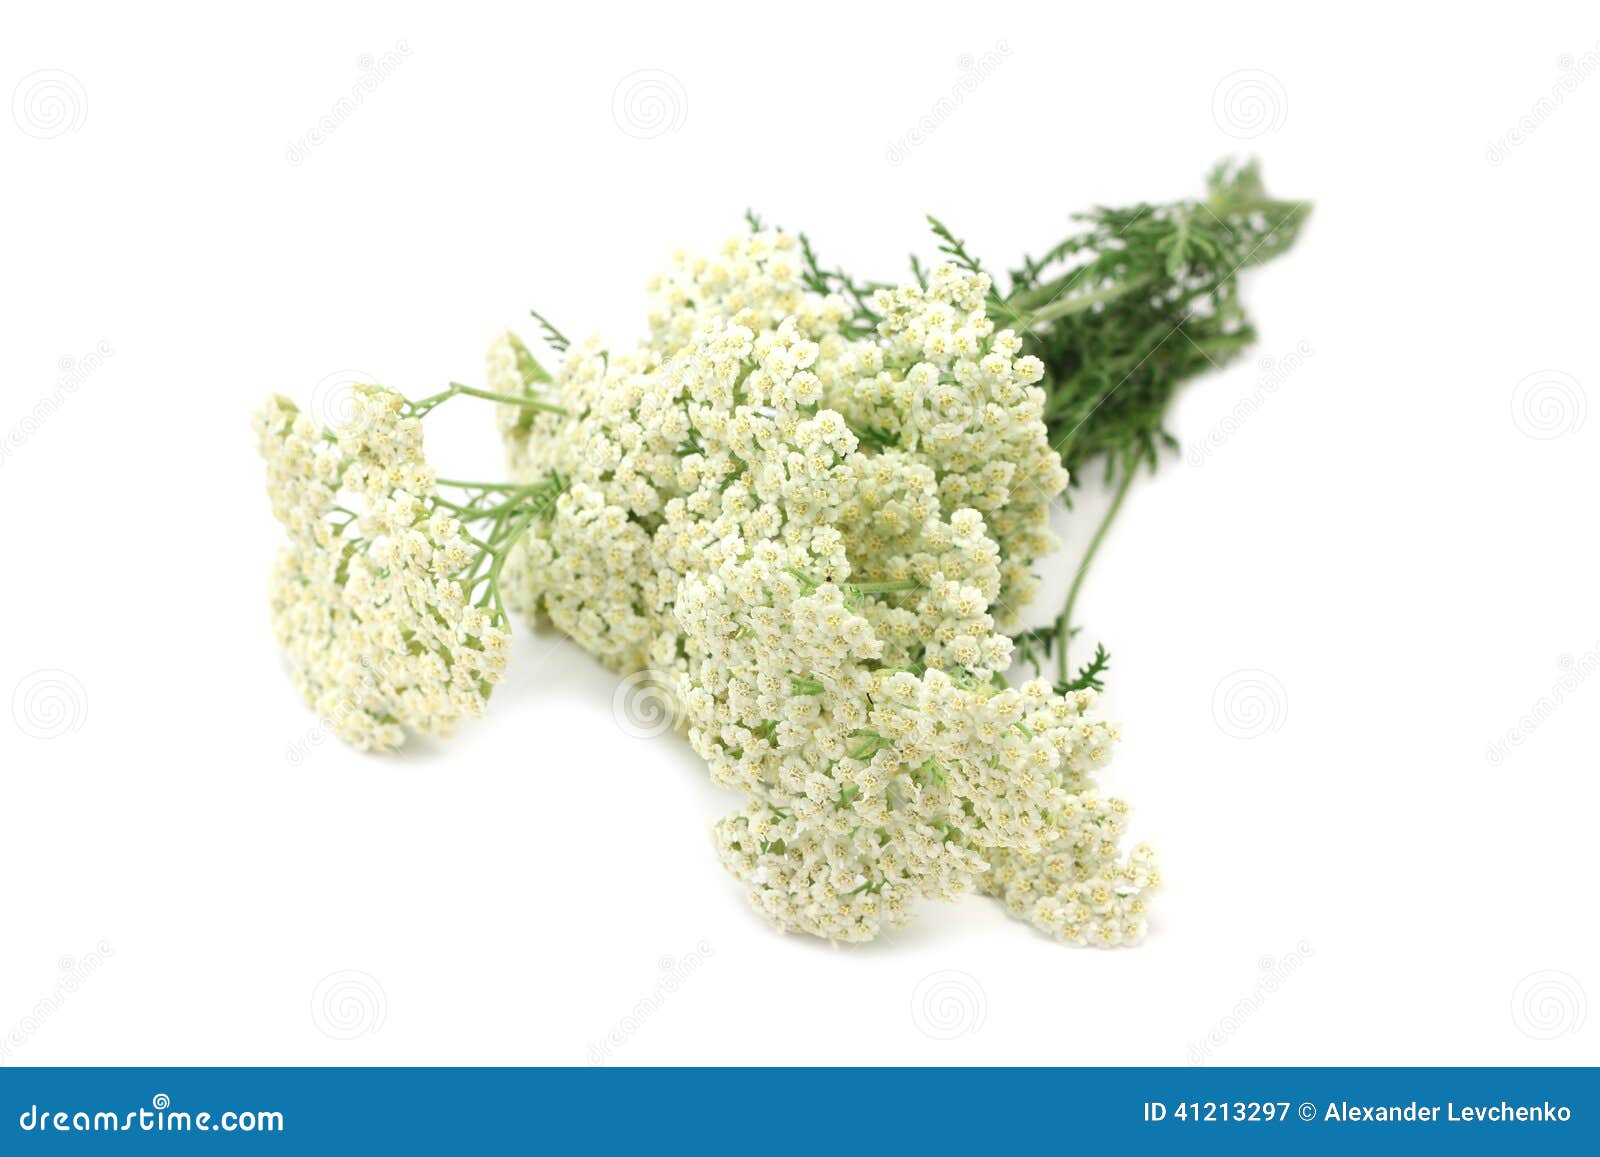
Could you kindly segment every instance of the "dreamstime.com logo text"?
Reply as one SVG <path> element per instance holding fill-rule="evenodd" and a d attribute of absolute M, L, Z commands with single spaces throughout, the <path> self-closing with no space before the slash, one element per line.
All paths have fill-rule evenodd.
<path fill-rule="evenodd" d="M 1224 1046 L 1247 1020 L 1251 1018 L 1315 952 L 1312 945 L 1302 939 L 1295 948 L 1281 957 L 1264 956 L 1257 962 L 1261 974 L 1249 992 L 1236 1003 L 1230 1013 L 1222 1017 L 1199 1042 L 1190 1046 L 1187 1060 L 1194 1065 L 1205 1064 L 1215 1050 Z"/>
<path fill-rule="evenodd" d="M 959 75 L 946 94 L 942 96 L 902 135 L 889 143 L 885 156 L 891 166 L 900 166 L 912 151 L 927 141 L 935 131 L 959 109 L 964 102 L 1012 53 L 1009 43 L 1002 39 L 990 50 L 977 57 L 967 54 L 958 59 Z"/>
<path fill-rule="evenodd" d="M 1193 466 L 1202 465 L 1211 453 L 1225 444 L 1257 413 L 1263 408 L 1267 401 L 1315 353 L 1310 343 L 1302 339 L 1291 352 L 1281 358 L 1263 357 L 1258 364 L 1261 372 L 1253 390 L 1217 421 L 1200 441 L 1190 446 L 1185 459 Z"/>
<path fill-rule="evenodd" d="M 1528 141 L 1535 132 L 1560 109 L 1566 100 L 1586 79 L 1600 70 L 1600 42 L 1595 47 L 1579 56 L 1563 55 L 1558 60 L 1559 76 L 1546 94 L 1538 98 L 1501 137 L 1490 142 L 1486 155 L 1489 165 L 1499 167 L 1512 151 Z"/>
<path fill-rule="evenodd" d="M 32 1104 L 18 1116 L 21 1131 L 42 1133 L 59 1132 L 168 1132 L 281 1133 L 285 1131 L 284 1113 L 273 1110 L 226 1110 L 219 1113 L 208 1111 L 192 1112 L 172 1109 L 170 1095 L 158 1092 L 152 1097 L 150 1106 L 127 1111 L 68 1109 L 64 1110 Z"/>
<path fill-rule="evenodd" d="M 326 743 L 330 736 L 344 734 L 348 726 L 365 712 L 361 702 L 370 702 L 381 696 L 392 665 L 386 661 L 375 662 L 370 656 L 364 656 L 359 660 L 361 669 L 359 686 L 334 702 L 330 709 L 319 715 L 315 724 L 286 746 L 285 757 L 290 766 L 297 767 L 306 762 L 314 751 Z"/>
<path fill-rule="evenodd" d="M 1580 687 L 1596 670 L 1600 670 L 1600 642 L 1595 647 L 1577 658 L 1567 654 L 1559 659 L 1560 675 L 1547 693 L 1539 698 L 1521 718 L 1500 737 L 1488 744 L 1486 759 L 1490 766 L 1498 766 L 1504 762 L 1512 749 L 1521 746 L 1552 716 L 1564 705 L 1570 695 Z"/>
<path fill-rule="evenodd" d="M 360 74 L 347 95 L 340 97 L 316 123 L 288 146 L 286 158 L 291 167 L 303 164 L 312 150 L 321 145 L 362 107 L 368 94 L 376 90 L 413 53 L 407 41 L 403 39 L 396 41 L 393 49 L 377 57 L 365 53 L 358 60 Z"/>
<path fill-rule="evenodd" d="M 589 1064 L 597 1066 L 605 1064 L 615 1050 L 624 1046 L 643 1025 L 650 1018 L 699 970 L 713 953 L 712 945 L 702 940 L 694 950 L 677 959 L 669 955 L 661 957 L 658 963 L 661 974 L 649 993 L 636 1002 L 631 1012 L 620 1019 L 598 1044 L 591 1044 L 587 1057 Z"/>
<path fill-rule="evenodd" d="M 332 735 L 340 734 L 348 723 L 361 712 L 354 700 L 347 696 L 339 700 L 330 712 L 319 716 L 315 724 L 285 747 L 285 761 L 292 767 L 297 767 L 305 763 L 316 749 L 325 744 Z M 377 683 L 368 675 L 369 685 L 375 687 Z"/>
<path fill-rule="evenodd" d="M 35 402 L 31 409 L 13 424 L 0 438 L 0 466 L 38 432 L 115 352 L 108 341 L 100 340 L 93 349 L 80 357 L 64 356 L 56 362 L 59 375 L 51 390 Z"/>
<path fill-rule="evenodd" d="M 68 1002 L 103 965 L 106 959 L 114 954 L 112 944 L 102 940 L 96 948 L 80 957 L 64 956 L 57 962 L 60 974 L 51 990 L 36 1001 L 32 1009 L 15 1023 L 0 1040 L 0 1064 L 4 1064 L 16 1050 L 24 1047 L 46 1022 Z"/>

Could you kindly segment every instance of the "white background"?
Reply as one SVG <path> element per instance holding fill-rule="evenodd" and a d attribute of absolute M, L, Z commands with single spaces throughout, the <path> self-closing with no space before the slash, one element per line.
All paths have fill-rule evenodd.
<path fill-rule="evenodd" d="M 1595 817 L 1600 794 L 1599 560 L 1600 360 L 1595 351 L 1600 29 L 1592 4 L 1526 5 L 1489 23 L 1375 4 L 1316 19 L 1285 6 L 806 5 L 449 8 L 283 4 L 249 18 L 214 9 L 12 5 L 0 29 L 0 231 L 0 550 L 0 1059 L 5 1063 L 569 1063 L 775 1062 L 1042 1063 L 1593 1063 L 1600 1059 Z M 1174 459 L 1135 490 L 1080 602 L 1089 630 L 1115 652 L 1108 705 L 1127 737 L 1104 782 L 1136 805 L 1135 833 L 1159 846 L 1168 882 L 1144 947 L 1101 954 L 1057 946 L 982 899 L 924 910 L 912 928 L 852 950 L 771 933 L 713 859 L 707 825 L 737 802 L 714 789 L 681 739 L 631 737 L 613 718 L 614 679 L 566 641 L 523 632 L 489 718 L 451 742 L 362 758 L 326 741 L 290 686 L 267 629 L 266 574 L 275 543 L 248 416 L 270 390 L 308 399 L 357 373 L 414 395 L 480 376 L 492 330 L 537 306 L 571 333 L 640 334 L 647 276 L 675 246 L 711 247 L 753 206 L 863 276 L 895 277 L 935 211 L 998 267 L 1055 241 L 1087 205 L 1190 196 L 1218 157 L 1254 153 L 1275 193 L 1317 201 L 1297 250 L 1247 281 L 1260 347 L 1182 394 L 1171 425 L 1200 460 Z M 483 475 L 499 465 L 487 414 L 458 403 L 440 413 L 430 446 L 445 473 Z M 384 53 L 410 52 L 321 143 L 288 155 Z M 587 846 L 569 821 L 605 808 L 620 834 L 615 846 Z M 946 115 L 932 112 L 986 52 L 1001 62 Z M 1051 602 L 1085 537 L 1093 486 L 1052 577 Z"/>

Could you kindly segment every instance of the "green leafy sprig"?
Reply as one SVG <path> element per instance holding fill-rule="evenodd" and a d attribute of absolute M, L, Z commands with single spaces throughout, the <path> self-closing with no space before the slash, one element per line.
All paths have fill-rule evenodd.
<path fill-rule="evenodd" d="M 1273 198 L 1266 192 L 1256 161 L 1216 165 L 1202 198 L 1097 210 L 1075 216 L 1079 229 L 1012 272 L 1003 294 L 992 274 L 989 312 L 997 326 L 1022 333 L 1026 350 L 1044 362 L 1045 420 L 1052 445 L 1077 486 L 1090 468 L 1099 464 L 1113 497 L 1084 554 L 1061 612 L 1050 626 L 1018 636 L 1019 656 L 1039 667 L 1039 657 L 1055 659 L 1058 688 L 1098 688 L 1110 658 L 1102 647 L 1073 675 L 1068 660 L 1076 601 L 1085 576 L 1139 469 L 1155 470 L 1176 441 L 1164 426 L 1169 407 L 1181 383 L 1227 363 L 1255 340 L 1257 334 L 1242 306 L 1237 275 L 1290 249 L 1310 213 L 1309 202 Z M 803 238 L 806 285 L 821 293 L 842 293 L 856 305 L 855 330 L 867 331 L 880 320 L 867 303 L 879 283 L 856 281 L 841 270 L 825 270 Z M 945 223 L 928 217 L 940 254 L 971 273 L 989 272 Z M 920 285 L 926 283 L 926 269 L 914 254 L 910 266 Z M 752 228 L 760 228 L 760 219 L 748 213 Z"/>

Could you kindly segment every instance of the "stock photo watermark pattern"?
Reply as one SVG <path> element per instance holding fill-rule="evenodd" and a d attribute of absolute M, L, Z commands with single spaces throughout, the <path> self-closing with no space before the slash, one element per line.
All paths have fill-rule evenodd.
<path fill-rule="evenodd" d="M 63 956 L 57 963 L 60 975 L 48 993 L 41 995 L 30 1010 L 14 1023 L 0 1040 L 0 1065 L 4 1063 L 27 1044 L 41 1029 L 86 983 L 114 953 L 114 947 L 103 939 L 90 951 L 79 957 Z"/>
<path fill-rule="evenodd" d="M 972 974 L 957 970 L 942 970 L 923 977 L 914 988 L 910 1003 L 911 1019 L 916 1028 L 927 1037 L 937 1040 L 951 1040 L 977 1033 L 982 1029 L 987 1018 L 987 996 L 982 984 Z"/>
<path fill-rule="evenodd" d="M 1279 358 L 1263 357 L 1258 363 L 1261 374 L 1250 394 L 1241 399 L 1196 442 L 1192 443 L 1186 454 L 1186 459 L 1191 466 L 1202 466 L 1212 453 L 1227 443 L 1306 362 L 1315 353 L 1309 342 L 1302 340 L 1287 354 Z"/>
<path fill-rule="evenodd" d="M 993 48 L 977 56 L 965 54 L 958 59 L 958 77 L 945 95 L 940 96 L 916 122 L 886 147 L 886 159 L 891 166 L 902 165 L 912 152 L 926 142 L 963 104 L 1012 54 L 1012 48 L 1006 40 L 997 40 Z"/>
<path fill-rule="evenodd" d="M 1490 166 L 1497 167 L 1503 164 L 1512 152 L 1524 144 L 1563 107 L 1567 99 L 1591 76 L 1600 70 L 1600 43 L 1578 57 L 1566 53 L 1557 59 L 1558 76 L 1547 92 L 1539 97 L 1505 132 L 1488 144 L 1486 158 Z"/>
<path fill-rule="evenodd" d="M 688 97 L 685 88 L 674 74 L 658 69 L 643 69 L 625 75 L 617 83 L 612 94 L 612 115 L 617 127 L 628 136 L 638 139 L 653 139 L 680 130 L 686 121 L 688 113 Z"/>
<path fill-rule="evenodd" d="M 1215 124 L 1228 136 L 1241 140 L 1250 140 L 1278 131 L 1285 124 L 1288 114 L 1288 99 L 1283 85 L 1274 74 L 1260 69 L 1242 69 L 1224 76 L 1217 84 L 1212 95 L 1212 113 Z"/>
<path fill-rule="evenodd" d="M 387 1018 L 387 996 L 381 983 L 370 974 L 359 970 L 343 970 L 326 975 L 315 987 L 310 1002 L 311 1018 L 318 1030 L 331 1039 L 350 1040 L 375 1034 L 381 1030 Z"/>
<path fill-rule="evenodd" d="M 374 662 L 370 656 L 363 655 L 358 661 L 359 673 L 350 694 L 341 697 L 298 738 L 287 745 L 285 753 L 286 762 L 296 768 L 310 758 L 311 753 L 339 734 L 363 713 L 363 702 L 370 697 L 381 695 L 385 683 L 391 676 L 393 669 L 391 664 Z"/>
<path fill-rule="evenodd" d="M 1587 1017 L 1587 999 L 1585 989 L 1574 976 L 1559 970 L 1544 970 L 1530 974 L 1519 981 L 1511 996 L 1511 1017 L 1518 1030 L 1531 1039 L 1545 1041 L 1575 1034 L 1583 1029 Z"/>
<path fill-rule="evenodd" d="M 705 964 L 714 953 L 713 947 L 703 939 L 689 952 L 680 957 L 662 956 L 657 962 L 660 975 L 649 991 L 636 1002 L 630 1012 L 621 1017 L 598 1042 L 591 1044 L 587 1054 L 587 1062 L 593 1066 L 605 1065 L 616 1051 L 625 1046 L 634 1036 Z"/>
<path fill-rule="evenodd" d="M 81 681 L 70 672 L 58 669 L 40 669 L 25 675 L 14 688 L 11 701 L 13 721 L 22 733 L 34 739 L 45 740 L 59 738 L 81 730 L 88 718 L 89 708 L 87 691 Z"/>
<path fill-rule="evenodd" d="M 335 371 L 322 377 L 312 388 L 307 411 L 316 422 L 329 427 L 350 425 L 356 418 L 355 387 L 363 385 L 381 385 L 375 376 L 363 370 L 348 368 Z"/>
<path fill-rule="evenodd" d="M 101 340 L 87 353 L 77 357 L 66 355 L 57 360 L 58 376 L 49 393 L 43 396 L 0 437 L 0 468 L 49 422 L 115 352 L 109 341 Z"/>
<path fill-rule="evenodd" d="M 42 69 L 22 77 L 15 86 L 12 96 L 12 113 L 14 122 L 23 133 L 37 139 L 48 140 L 79 131 L 88 119 L 88 99 L 84 87 L 77 77 L 68 72 L 56 69 Z"/>
<path fill-rule="evenodd" d="M 647 669 L 626 676 L 619 683 L 613 695 L 612 708 L 613 717 L 619 728 L 633 738 L 651 739 L 678 729 L 686 718 L 684 709 L 672 688 L 673 674 Z"/>
<path fill-rule="evenodd" d="M 1190 1045 L 1187 1055 L 1188 1064 L 1195 1065 L 1205 1064 L 1216 1051 L 1226 1045 L 1245 1023 L 1255 1015 L 1314 954 L 1314 948 L 1308 941 L 1300 940 L 1294 949 L 1278 957 L 1263 955 L 1257 962 L 1260 974 L 1247 993 L 1238 1000 L 1230 1011 L 1218 1020 L 1199 1041 Z"/>
<path fill-rule="evenodd" d="M 1287 720 L 1289 707 L 1287 690 L 1279 679 L 1270 672 L 1258 669 L 1241 669 L 1224 676 L 1214 690 L 1212 700 L 1212 716 L 1219 730 L 1233 738 L 1245 740 L 1258 738 L 1279 731 Z"/>
<path fill-rule="evenodd" d="M 1556 369 L 1544 369 L 1525 376 L 1513 388 L 1510 401 L 1512 418 L 1517 429 L 1529 438 L 1540 440 L 1550 440 L 1576 433 L 1582 429 L 1587 416 L 1587 397 L 1583 386 L 1570 374 Z"/>
<path fill-rule="evenodd" d="M 317 120 L 314 124 L 289 143 L 285 156 L 289 165 L 298 167 L 303 164 L 314 150 L 323 144 L 342 126 L 362 108 L 368 96 L 382 85 L 413 53 L 407 41 L 402 39 L 395 42 L 394 47 L 378 56 L 363 54 L 357 61 L 359 75 L 347 93 L 336 100 Z"/>
<path fill-rule="evenodd" d="M 1560 674 L 1547 693 L 1539 697 L 1522 717 L 1499 737 L 1488 744 L 1485 761 L 1494 768 L 1505 762 L 1512 750 L 1526 743 L 1600 667 L 1600 642 L 1580 656 L 1564 655 L 1558 660 Z"/>
<path fill-rule="evenodd" d="M 309 760 L 313 752 L 327 743 L 350 719 L 359 714 L 360 708 L 353 700 L 345 699 L 338 704 L 333 712 L 320 718 L 299 737 L 288 744 L 285 750 L 285 761 L 292 767 L 299 767 Z"/>

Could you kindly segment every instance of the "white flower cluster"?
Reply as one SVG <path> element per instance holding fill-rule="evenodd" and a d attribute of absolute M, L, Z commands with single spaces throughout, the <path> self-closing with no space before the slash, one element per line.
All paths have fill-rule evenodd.
<path fill-rule="evenodd" d="M 718 825 L 717 837 L 725 865 L 749 886 L 752 901 L 781 927 L 842 940 L 871 939 L 883 923 L 902 923 L 915 896 L 950 900 L 974 888 L 995 847 L 1043 852 L 1061 833 L 1056 816 L 1071 807 L 1071 787 L 1107 758 L 1115 732 L 1086 709 L 1093 701 L 1057 697 L 1041 680 L 1001 691 L 982 666 L 923 667 L 919 639 L 973 629 L 963 612 L 984 606 L 978 590 L 946 575 L 984 549 L 954 536 L 926 583 L 906 592 L 874 594 L 847 585 L 813 584 L 793 562 L 806 554 L 770 541 L 757 545 L 748 561 L 725 561 L 714 573 L 686 578 L 677 611 L 688 632 L 689 670 L 678 677 L 694 744 L 718 782 L 746 792 L 748 808 Z M 980 647 L 1009 651 L 1005 636 L 989 635 Z"/>
<path fill-rule="evenodd" d="M 349 423 L 327 432 L 285 398 L 273 397 L 255 419 L 274 513 L 287 531 L 288 543 L 280 550 L 271 585 L 272 622 L 306 701 L 341 737 L 363 750 L 399 747 L 406 729 L 433 735 L 448 734 L 458 718 L 479 716 L 507 661 L 509 634 L 493 612 L 470 601 L 461 577 L 477 558 L 459 521 L 439 505 L 433 473 L 423 457 L 421 426 L 400 396 L 374 386 L 357 386 Z"/>
<path fill-rule="evenodd" d="M 1056 817 L 1064 833 L 1041 852 L 998 850 L 990 854 L 990 867 L 981 882 L 982 891 L 1001 899 L 1012 913 L 1033 923 L 1037 928 L 1072 944 L 1107 947 L 1138 942 L 1146 932 L 1147 897 L 1160 886 L 1160 875 L 1150 846 L 1140 843 L 1125 857 L 1118 851 L 1129 807 L 1121 799 L 1104 799 L 1090 789 L 1074 796 Z"/>
<path fill-rule="evenodd" d="M 669 665 L 679 650 L 671 612 L 678 583 L 712 544 L 733 534 L 775 537 L 793 524 L 827 523 L 845 529 L 856 570 L 881 574 L 932 511 L 976 510 L 999 549 L 1000 587 L 987 593 L 1004 628 L 1034 594 L 1033 563 L 1056 545 L 1048 529 L 1049 504 L 1067 480 L 1042 423 L 1041 366 L 1010 332 L 997 333 L 983 310 L 988 278 L 941 265 L 926 284 L 879 291 L 874 302 L 883 319 L 871 333 L 856 336 L 845 301 L 806 290 L 794 237 L 764 232 L 731 241 L 716 260 L 683 260 L 657 280 L 650 343 L 620 354 L 591 341 L 574 349 L 550 385 L 517 338 L 504 334 L 487 357 L 491 390 L 514 397 L 536 388 L 575 418 L 501 407 L 510 467 L 518 479 L 557 470 L 571 482 L 550 528 L 519 557 L 514 597 L 525 611 L 540 607 L 563 630 L 620 671 Z M 784 488 L 754 501 L 756 480 L 787 470 L 789 456 L 814 459 L 837 450 L 838 470 L 789 480 Z M 726 382 L 704 372 L 709 360 L 737 367 Z"/>
<path fill-rule="evenodd" d="M 509 611 L 548 620 L 623 677 L 613 707 L 624 730 L 639 731 L 629 707 L 643 687 L 646 731 L 669 716 L 743 807 L 714 826 L 721 859 L 775 926 L 838 941 L 865 941 L 908 920 L 917 901 L 981 892 L 1065 943 L 1106 946 L 1138 942 L 1160 873 L 1147 846 L 1124 850 L 1128 807 L 1094 782 L 1119 736 L 1096 707 L 1109 657 L 1102 647 L 1074 673 L 1068 663 L 1079 586 L 1137 471 L 1158 464 L 1163 416 L 1178 384 L 1236 351 L 1249 334 L 1235 282 L 1241 254 L 1282 253 L 1305 220 L 1307 204 L 1268 198 L 1254 166 L 1217 168 L 1204 199 L 1079 215 L 1073 234 L 1013 272 L 1002 296 L 961 239 L 929 217 L 946 262 L 894 287 L 820 268 L 807 240 L 759 225 L 707 257 L 680 253 L 652 283 L 647 336 L 632 348 L 569 342 L 537 313 L 549 345 L 565 356 L 552 376 L 510 332 L 492 344 L 485 388 L 458 383 L 417 401 L 361 386 L 351 423 L 328 432 L 278 398 L 257 419 L 274 511 L 289 534 L 272 582 L 273 623 L 308 702 L 358 747 L 393 748 L 411 731 L 439 734 L 482 710 L 507 661 Z M 1025 629 L 1018 616 L 1036 594 L 1035 566 L 1052 548 L 1050 506 L 1068 483 L 1064 465 L 1103 461 L 1116 489 L 1054 623 Z M 420 418 L 463 394 L 494 404 L 511 478 L 477 482 L 435 477 L 422 456 Z M 1140 356 L 1149 334 L 1171 332 L 1177 311 L 1199 335 L 1171 357 Z M 1054 662 L 1056 680 L 1010 683 L 1012 665 Z"/>
<path fill-rule="evenodd" d="M 552 517 L 515 550 L 506 596 L 519 611 L 541 613 L 617 671 L 650 671 L 676 691 L 691 740 L 717 780 L 746 794 L 749 805 L 715 830 L 723 860 L 777 926 L 838 940 L 863 940 L 905 920 L 916 896 L 946 899 L 982 887 L 1067 940 L 1129 942 L 1142 932 L 1142 894 L 1155 880 L 1144 858 L 1115 860 L 1115 832 L 1088 776 L 1107 759 L 1117 733 L 1095 713 L 1092 692 L 1057 695 L 1042 681 L 1006 688 L 1013 647 L 1003 631 L 1032 594 L 1034 562 L 1052 546 L 1047 507 L 1067 479 L 1044 431 L 1040 363 L 986 316 L 987 277 L 941 265 L 923 283 L 875 292 L 868 324 L 843 299 L 810 291 L 795 238 L 757 231 L 708 260 L 682 258 L 658 280 L 649 342 L 623 354 L 590 343 L 574 348 L 551 382 L 515 337 L 501 337 L 488 356 L 490 390 L 512 399 L 538 391 L 568 416 L 502 406 L 501 425 L 513 474 L 522 481 L 556 470 L 568 483 Z M 1114 898 L 1074 907 L 1079 884 Z"/>

